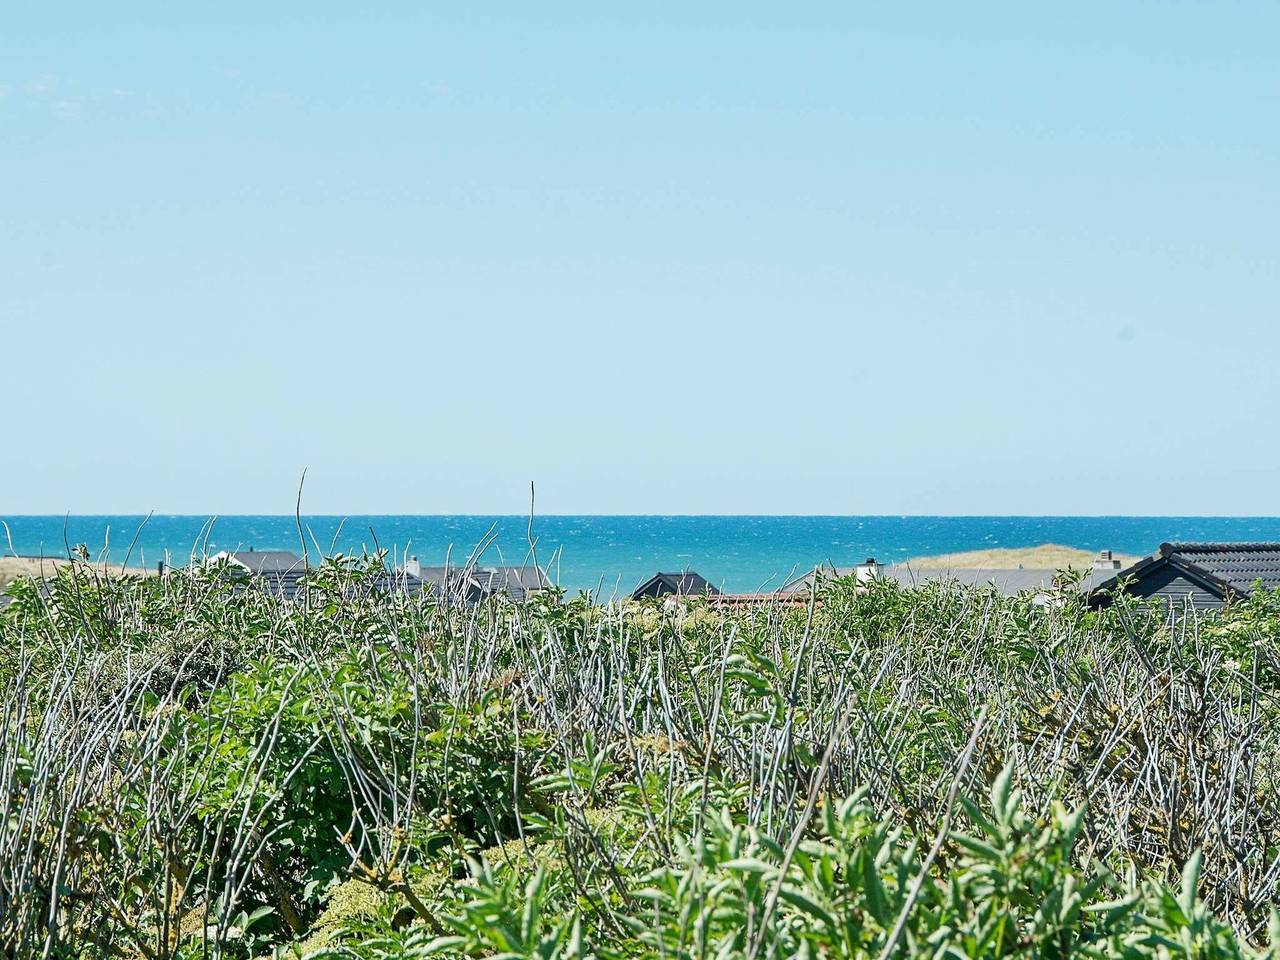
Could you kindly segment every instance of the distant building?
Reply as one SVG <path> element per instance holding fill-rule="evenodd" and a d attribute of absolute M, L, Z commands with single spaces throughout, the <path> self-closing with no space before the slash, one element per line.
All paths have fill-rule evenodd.
<path fill-rule="evenodd" d="M 658 573 L 642 584 L 631 594 L 631 599 L 654 598 L 672 596 L 718 596 L 722 592 L 696 572 L 688 571 L 679 573 Z"/>
<path fill-rule="evenodd" d="M 415 557 L 411 557 L 405 564 L 401 572 L 403 576 L 419 581 L 422 588 L 443 601 L 477 603 L 495 597 L 504 597 L 514 602 L 521 602 L 550 586 L 550 581 L 545 572 L 535 565 L 478 567 L 472 566 L 423 567 Z"/>
<path fill-rule="evenodd" d="M 1197 609 L 1218 609 L 1231 600 L 1248 597 L 1259 580 L 1265 589 L 1280 589 L 1280 542 L 1181 542 L 1162 544 L 1156 553 L 1123 570 L 1116 571 L 1090 589 L 1088 603 L 1094 607 L 1107 607 L 1121 591 L 1135 597 L 1157 599 L 1172 603 L 1188 602 Z"/>
<path fill-rule="evenodd" d="M 549 579 L 541 569 L 532 565 L 518 567 L 508 566 L 473 568 L 469 571 L 471 580 L 478 590 L 481 600 L 497 596 L 503 596 L 514 602 L 522 602 L 550 585 Z"/>
<path fill-rule="evenodd" d="M 222 551 L 208 558 L 206 562 L 211 563 L 224 559 L 254 575 L 283 573 L 304 570 L 306 566 L 302 558 L 289 551 L 275 550 L 257 551 L 251 548 L 244 551 Z"/>
<path fill-rule="evenodd" d="M 1012 596 L 1030 591 L 1041 598 L 1059 588 L 1062 576 L 1061 572 L 1053 569 L 1018 568 L 1014 569 L 980 568 L 923 568 L 908 564 L 883 564 L 869 557 L 864 563 L 851 567 L 822 566 L 784 585 L 779 592 L 785 595 L 811 592 L 815 582 L 840 578 L 853 578 L 862 584 L 876 578 L 892 580 L 903 586 L 910 587 L 928 583 L 949 582 L 971 587 L 991 587 L 1003 595 Z M 1111 575 L 1120 566 L 1109 551 L 1102 551 L 1083 579 L 1080 589 L 1088 591 Z"/>
<path fill-rule="evenodd" d="M 292 601 L 297 598 L 303 587 L 303 576 L 308 571 L 304 559 L 291 552 L 275 550 L 258 551 L 251 548 L 243 551 L 222 551 L 207 558 L 205 563 L 210 565 L 224 560 L 247 575 L 248 586 L 277 599 Z"/>
<path fill-rule="evenodd" d="M 288 551 L 250 551 L 222 552 L 205 559 L 206 565 L 225 560 L 233 570 L 240 573 L 236 589 L 252 589 L 279 600 L 295 601 L 303 594 L 306 575 L 315 573 L 315 567 L 309 568 L 304 559 Z M 357 578 L 344 588 L 347 595 L 378 593 L 400 593 L 413 596 L 431 588 L 417 577 L 403 570 L 381 572 L 369 577 Z M 163 563 L 160 571 L 162 575 L 165 569 Z"/>

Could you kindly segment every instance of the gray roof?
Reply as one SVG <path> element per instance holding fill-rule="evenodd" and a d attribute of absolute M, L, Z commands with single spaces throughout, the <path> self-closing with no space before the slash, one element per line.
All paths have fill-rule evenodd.
<path fill-rule="evenodd" d="M 983 587 L 990 586 L 1005 595 L 1010 596 L 1027 591 L 1044 592 L 1056 589 L 1060 572 L 1053 569 L 1020 568 L 1012 569 L 982 568 L 921 568 L 906 564 L 885 564 L 878 567 L 877 576 L 893 580 L 904 586 L 915 586 L 932 582 L 951 582 L 967 586 Z M 788 593 L 802 592 L 810 589 L 816 576 L 830 579 L 856 576 L 858 567 L 841 568 L 825 566 L 810 572 L 783 586 L 781 592 Z M 1089 590 L 1113 571 L 1107 570 L 1091 570 L 1085 576 L 1080 589 Z"/>
<path fill-rule="evenodd" d="M 533 565 L 519 567 L 500 567 L 476 568 L 472 575 L 486 595 L 495 595 L 503 593 L 511 599 L 517 601 L 525 600 L 527 595 L 547 587 L 548 581 L 543 571 Z"/>
<path fill-rule="evenodd" d="M 255 550 L 230 552 L 228 555 L 232 561 L 244 567 L 254 574 L 278 573 L 305 569 L 304 559 L 289 551 L 275 550 L 259 551 Z"/>
<path fill-rule="evenodd" d="M 633 599 L 673 595 L 694 596 L 719 595 L 721 591 L 699 574 L 693 571 L 659 572 L 636 588 L 631 595 Z"/>
<path fill-rule="evenodd" d="M 384 592 L 401 592 L 411 595 L 416 595 L 424 591 L 428 587 L 423 580 L 402 570 L 377 575 L 372 582 L 374 589 Z"/>
<path fill-rule="evenodd" d="M 296 600 L 304 588 L 304 569 L 294 570 L 269 570 L 253 576 L 250 587 L 276 599 L 291 601 Z"/>
<path fill-rule="evenodd" d="M 905 565 L 890 565 L 883 573 L 906 587 L 923 583 L 950 581 L 969 586 L 994 586 L 1001 594 L 1012 595 L 1028 590 L 1039 591 L 1053 589 L 1057 572 L 1052 569 L 1004 569 L 966 568 L 944 569 L 915 568 Z"/>
<path fill-rule="evenodd" d="M 308 571 L 300 566 L 294 569 L 280 570 L 270 570 L 251 575 L 239 572 L 234 590 L 248 589 L 256 591 L 278 600 L 295 601 L 302 595 L 306 588 Z M 400 571 L 393 573 L 382 573 L 362 582 L 366 589 L 348 588 L 347 595 L 402 592 L 412 596 L 421 592 L 427 587 L 421 579 Z"/>
<path fill-rule="evenodd" d="M 1248 596 L 1258 580 L 1268 590 L 1280 589 L 1280 542 L 1166 542 L 1152 555 L 1102 580 L 1092 588 L 1090 600 L 1094 605 L 1108 603 L 1115 587 L 1123 580 L 1134 580 L 1133 592 L 1145 597 L 1150 591 L 1143 585 L 1176 576 L 1181 589 L 1203 591 L 1204 595 L 1224 601 L 1234 595 Z"/>
<path fill-rule="evenodd" d="M 423 584 L 436 594 L 457 592 L 465 590 L 470 583 L 470 579 L 465 568 L 444 566 L 446 567 L 421 567 L 417 576 Z"/>
<path fill-rule="evenodd" d="M 516 602 L 524 601 L 531 593 L 547 588 L 550 582 L 544 571 L 533 565 L 518 566 L 478 567 L 421 567 L 417 578 L 424 588 L 443 599 L 477 602 L 495 596 L 504 596 Z"/>

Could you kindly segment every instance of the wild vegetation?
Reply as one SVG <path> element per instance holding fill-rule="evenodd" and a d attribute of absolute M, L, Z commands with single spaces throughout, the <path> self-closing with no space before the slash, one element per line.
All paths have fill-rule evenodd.
<path fill-rule="evenodd" d="M 721 609 L 703 602 L 605 605 L 548 592 L 522 603 L 450 606 L 373 589 L 381 558 L 334 558 L 314 570 L 298 603 L 281 603 L 236 584 L 225 567 L 146 578 L 104 578 L 80 566 L 61 570 L 45 588 L 20 579 L 0 615 L 0 943 L 5 957 L 423 956 L 708 958 L 1241 957 L 1273 955 L 1280 931 L 1272 911 L 1280 884 L 1279 597 L 1262 595 L 1218 617 L 1128 605 L 1092 613 L 1069 591 L 1044 604 L 956 586 L 834 583 L 800 603 Z"/>

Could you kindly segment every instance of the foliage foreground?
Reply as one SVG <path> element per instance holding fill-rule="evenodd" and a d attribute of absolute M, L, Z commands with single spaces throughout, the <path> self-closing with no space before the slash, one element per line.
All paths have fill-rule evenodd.
<path fill-rule="evenodd" d="M 276 603 L 214 567 L 144 579 L 101 578 L 84 565 L 66 568 L 45 588 L 20 580 L 0 616 L 0 946 L 4 957 L 641 957 L 659 960 L 800 957 L 1227 957 L 1272 955 L 1280 935 L 1273 913 L 1280 877 L 1280 800 L 1277 796 L 1280 599 L 1265 594 L 1216 616 L 1124 605 L 1091 613 L 1069 589 L 1045 605 L 984 590 L 835 582 L 796 605 L 602 604 L 549 592 L 522 603 L 455 607 L 377 590 L 382 560 L 337 557 L 314 569 L 297 603 Z"/>

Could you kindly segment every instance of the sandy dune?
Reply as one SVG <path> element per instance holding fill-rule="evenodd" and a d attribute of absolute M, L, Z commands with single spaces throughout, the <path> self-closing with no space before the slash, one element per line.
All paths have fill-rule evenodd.
<path fill-rule="evenodd" d="M 1020 569 L 1062 569 L 1066 568 L 1089 569 L 1097 552 L 1056 544 L 1043 544 L 1038 546 L 1025 548 L 999 548 L 946 554 L 928 557 L 914 558 L 907 562 L 913 567 L 921 569 Z M 1113 556 L 1127 567 L 1138 558 L 1117 553 Z"/>

